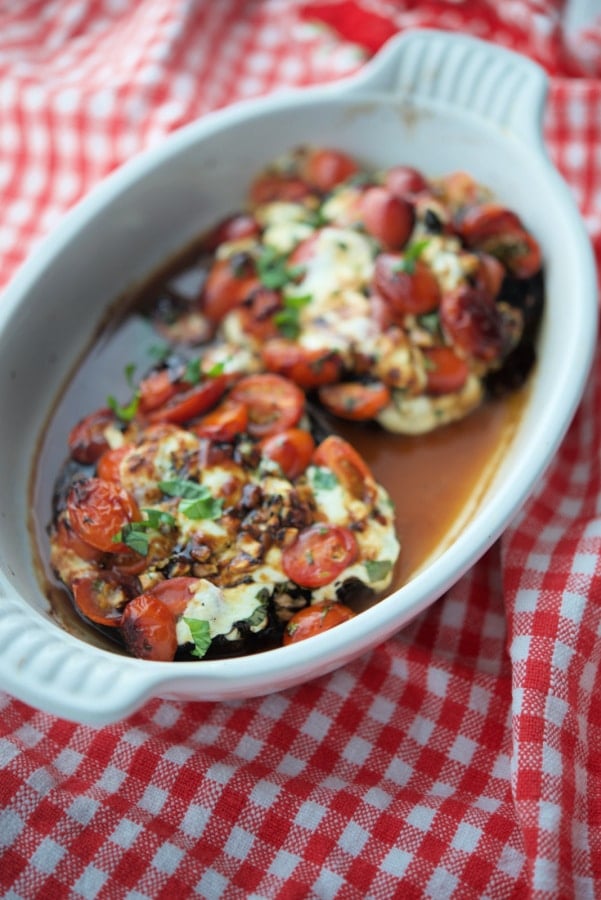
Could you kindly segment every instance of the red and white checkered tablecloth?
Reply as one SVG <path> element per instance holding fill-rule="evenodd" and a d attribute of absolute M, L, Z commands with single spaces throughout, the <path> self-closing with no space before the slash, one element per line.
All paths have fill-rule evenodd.
<path fill-rule="evenodd" d="M 5 898 L 241 898 L 291 900 L 295 898 L 495 898 L 596 898 L 601 894 L 601 370 L 597 364 L 584 401 L 558 456 L 537 492 L 486 556 L 437 603 L 384 645 L 327 677 L 259 700 L 222 704 L 152 701 L 125 722 L 97 730 L 56 719 L 0 694 L 0 892 Z M 0 0 L 0 285 L 4 285 L 66 209 L 116 166 L 176 128 L 211 109 L 288 84 L 324 82 L 355 70 L 393 32 L 423 25 L 469 32 L 527 53 L 552 75 L 545 130 L 550 153 L 575 194 L 601 264 L 601 20 L 590 15 L 599 4 L 581 4 L 552 0 L 374 0 L 314 3 L 280 0 Z"/>

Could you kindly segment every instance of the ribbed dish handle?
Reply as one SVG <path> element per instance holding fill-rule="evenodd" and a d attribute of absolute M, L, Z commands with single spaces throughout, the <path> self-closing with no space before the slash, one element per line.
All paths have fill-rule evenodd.
<path fill-rule="evenodd" d="M 447 104 L 451 107 L 462 108 L 511 132 L 539 149 L 543 149 L 542 120 L 548 85 L 546 74 L 536 63 L 512 51 L 470 36 L 431 30 L 417 30 L 399 36 L 388 43 L 363 72 L 363 87 L 382 88 L 403 98 Z"/>

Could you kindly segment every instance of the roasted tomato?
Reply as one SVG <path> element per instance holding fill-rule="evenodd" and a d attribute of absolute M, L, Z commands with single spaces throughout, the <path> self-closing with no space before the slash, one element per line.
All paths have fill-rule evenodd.
<path fill-rule="evenodd" d="M 290 202 L 300 202 L 311 192 L 311 188 L 306 181 L 299 177 L 273 171 L 265 173 L 257 177 L 250 186 L 249 193 L 250 203 L 255 206 L 277 201 Z"/>
<path fill-rule="evenodd" d="M 119 484 L 121 483 L 120 464 L 123 459 L 132 448 L 132 444 L 124 444 L 120 447 L 110 449 L 104 452 L 98 461 L 96 473 L 99 478 Z"/>
<path fill-rule="evenodd" d="M 102 551 L 115 553 L 123 550 L 126 546 L 113 538 L 128 524 L 141 518 L 136 502 L 125 490 L 110 482 L 99 478 L 91 478 L 74 482 L 67 497 L 67 509 L 71 525 L 76 533 L 85 543 Z"/>
<path fill-rule="evenodd" d="M 309 151 L 301 167 L 301 174 L 305 180 L 322 192 L 328 192 L 358 172 L 358 165 L 351 157 L 342 151 L 326 148 L 317 148 Z"/>
<path fill-rule="evenodd" d="M 349 528 L 328 523 L 316 523 L 300 531 L 295 542 L 285 548 L 282 554 L 282 564 L 286 576 L 301 587 L 318 588 L 331 583 L 347 568 L 353 564 L 359 555 L 359 548 L 354 534 Z"/>
<path fill-rule="evenodd" d="M 61 515 L 57 521 L 53 538 L 53 542 L 60 548 L 71 552 L 88 562 L 99 562 L 103 555 L 102 551 L 83 540 L 73 528 L 68 519 Z"/>
<path fill-rule="evenodd" d="M 228 396 L 216 407 L 204 416 L 191 429 L 200 437 L 220 442 L 233 442 L 236 437 L 246 431 L 248 423 L 248 412 L 246 407 L 243 403 L 233 400 Z"/>
<path fill-rule="evenodd" d="M 342 360 L 337 353 L 326 348 L 320 349 L 312 349 L 306 348 L 291 340 L 282 337 L 267 341 L 261 353 L 264 366 L 271 372 L 277 373 L 288 378 L 305 390 L 310 390 L 322 385 L 334 383 L 339 380 L 342 370 Z"/>
<path fill-rule="evenodd" d="M 311 461 L 315 446 L 314 440 L 309 432 L 298 428 L 291 428 L 266 438 L 259 444 L 262 454 L 278 464 L 284 474 L 288 479 L 293 480 L 305 471 Z"/>
<path fill-rule="evenodd" d="M 426 360 L 427 382 L 427 391 L 431 394 L 443 394 L 450 393 L 460 390 L 467 380 L 469 373 L 469 368 L 466 361 L 458 356 L 450 347 L 441 346 L 424 349 L 423 353 Z"/>
<path fill-rule="evenodd" d="M 501 356 L 504 344 L 503 329 L 503 320 L 494 300 L 488 292 L 474 287 L 463 286 L 444 294 L 441 302 L 440 313 L 441 324 L 444 332 L 457 348 L 467 355 L 488 362 L 492 362 Z"/>
<path fill-rule="evenodd" d="M 401 256 L 394 254 L 380 254 L 376 259 L 374 273 L 374 285 L 377 291 L 389 305 L 392 313 L 399 318 L 409 315 L 421 315 L 435 310 L 441 301 L 441 292 L 437 279 L 425 263 L 418 259 L 407 263 Z"/>
<path fill-rule="evenodd" d="M 490 202 L 476 205 L 462 210 L 456 227 L 465 242 L 470 246 L 477 246 L 487 239 L 523 227 L 516 213 L 497 203 Z"/>
<path fill-rule="evenodd" d="M 199 579 L 193 577 L 183 576 L 172 578 L 159 582 L 148 591 L 168 607 L 172 614 L 177 618 L 184 614 L 186 608 L 194 592 L 197 588 L 199 583 Z"/>
<path fill-rule="evenodd" d="M 361 198 L 360 207 L 363 224 L 367 233 L 378 240 L 385 250 L 402 249 L 410 237 L 414 222 L 414 213 L 412 205 L 405 199 L 393 193 L 384 187 L 376 186 L 366 189 Z"/>
<path fill-rule="evenodd" d="M 248 432 L 253 437 L 262 438 L 295 426 L 301 418 L 304 408 L 304 395 L 300 389 L 289 380 L 273 373 L 263 373 L 244 377 L 233 387 L 229 397 L 234 401 L 245 405 L 248 415 Z"/>
<path fill-rule="evenodd" d="M 412 167 L 403 165 L 390 167 L 386 172 L 385 177 L 385 185 L 389 192 L 400 197 L 413 197 L 418 194 L 428 190 L 428 183 L 422 174 L 416 169 Z"/>
<path fill-rule="evenodd" d="M 248 213 L 239 213 L 228 217 L 220 222 L 207 236 L 204 242 L 204 247 L 210 251 L 214 251 L 221 243 L 239 241 L 248 238 L 259 236 L 260 230 L 260 226 L 254 217 Z"/>
<path fill-rule="evenodd" d="M 219 259 L 215 260 L 210 270 L 203 288 L 201 300 L 201 308 L 208 319 L 215 323 L 220 322 L 225 315 L 249 299 L 254 291 L 260 287 L 260 281 L 252 259 L 246 253 L 239 253 L 227 259 Z"/>
<path fill-rule="evenodd" d="M 148 421 L 152 423 L 166 423 L 181 424 L 189 421 L 206 412 L 214 406 L 224 393 L 229 383 L 229 377 L 222 375 L 218 375 L 214 377 L 208 377 L 185 391 L 177 392 L 167 403 L 151 412 L 148 416 Z"/>
<path fill-rule="evenodd" d="M 266 341 L 279 335 L 279 328 L 274 317 L 282 308 L 282 300 L 278 291 L 260 286 L 238 310 L 238 315 L 242 331 L 260 341 Z"/>
<path fill-rule="evenodd" d="M 356 450 L 345 440 L 337 435 L 330 435 L 317 447 L 313 455 L 313 465 L 329 468 L 336 476 L 345 490 L 358 499 L 365 500 L 373 500 L 375 493 L 375 482 L 372 474 L 367 464 Z"/>
<path fill-rule="evenodd" d="M 108 408 L 102 408 L 81 419 L 71 430 L 68 437 L 68 443 L 71 457 L 82 464 L 91 464 L 96 462 L 99 458 L 109 447 L 105 434 L 107 428 L 117 422 L 113 411 Z"/>
<path fill-rule="evenodd" d="M 156 661 L 173 661 L 177 648 L 176 619 L 168 606 L 151 593 L 143 593 L 131 600 L 124 609 L 120 624 L 121 633 L 127 650 L 138 658 Z"/>
<path fill-rule="evenodd" d="M 295 613 L 286 625 L 283 636 L 283 646 L 301 641 L 328 630 L 355 617 L 353 611 L 343 604 L 336 602 L 327 602 L 308 606 Z"/>
<path fill-rule="evenodd" d="M 127 601 L 127 597 L 117 579 L 106 573 L 99 573 L 92 575 L 78 576 L 72 581 L 71 586 L 75 605 L 81 614 L 91 621 L 107 627 L 115 627 L 120 624 L 123 607 Z"/>
<path fill-rule="evenodd" d="M 139 403 L 138 408 L 141 413 L 145 414 L 153 411 L 161 407 L 171 399 L 178 391 L 177 378 L 171 370 L 165 368 L 151 373 L 140 381 L 138 387 Z"/>
<path fill-rule="evenodd" d="M 365 383 L 357 382 L 347 382 L 325 386 L 319 389 L 319 398 L 324 407 L 338 417 L 353 421 L 365 421 L 375 418 L 391 401 L 390 389 L 380 382 Z"/>

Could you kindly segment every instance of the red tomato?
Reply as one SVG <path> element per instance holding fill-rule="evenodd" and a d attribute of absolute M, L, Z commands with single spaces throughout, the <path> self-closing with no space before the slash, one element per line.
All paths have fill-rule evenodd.
<path fill-rule="evenodd" d="M 120 465 L 122 460 L 132 448 L 132 444 L 124 444 L 120 447 L 110 449 L 104 452 L 98 461 L 96 474 L 99 478 L 119 484 L 121 483 Z"/>
<path fill-rule="evenodd" d="M 507 232 L 497 238 L 491 238 L 483 243 L 483 248 L 500 259 L 514 276 L 518 278 L 528 278 L 536 274 L 542 266 L 542 253 L 539 245 L 535 238 L 524 229 L 517 228 L 512 232 Z"/>
<path fill-rule="evenodd" d="M 221 243 L 236 241 L 251 237 L 259 236 L 260 231 L 260 227 L 253 215 L 246 213 L 239 213 L 228 217 L 218 224 L 208 235 L 204 242 L 204 247 L 210 251 L 214 251 Z"/>
<path fill-rule="evenodd" d="M 435 276 L 425 263 L 418 259 L 409 266 L 405 265 L 401 257 L 394 254 L 379 254 L 375 261 L 374 278 L 374 285 L 379 294 L 387 301 L 394 315 L 402 317 L 409 314 L 420 315 L 433 311 L 438 307 L 441 297 L 440 287 Z"/>
<path fill-rule="evenodd" d="M 166 423 L 181 424 L 187 422 L 211 409 L 223 394 L 230 381 L 227 375 L 220 375 L 213 377 L 209 377 L 185 391 L 176 393 L 166 404 L 150 413 L 147 420 L 152 423 Z"/>
<path fill-rule="evenodd" d="M 202 309 L 208 319 L 217 324 L 228 313 L 239 306 L 250 297 L 255 290 L 260 287 L 261 282 L 250 259 L 245 259 L 241 261 L 235 256 L 229 259 L 219 259 L 214 261 L 204 285 L 201 300 Z"/>
<path fill-rule="evenodd" d="M 286 576 L 301 587 L 318 588 L 329 584 L 337 578 L 343 570 L 352 565 L 359 555 L 359 548 L 355 536 L 348 528 L 327 523 L 315 523 L 300 531 L 295 542 L 284 548 L 282 555 L 282 565 Z"/>
<path fill-rule="evenodd" d="M 317 248 L 321 233 L 321 229 L 316 229 L 311 235 L 300 242 L 294 249 L 288 258 L 288 263 L 291 268 L 299 266 L 303 266 L 310 261 L 316 256 Z"/>
<path fill-rule="evenodd" d="M 469 374 L 469 369 L 465 360 L 457 356 L 455 352 L 449 347 L 434 347 L 422 350 L 427 362 L 427 392 L 435 395 L 450 393 L 460 390 L 465 383 Z"/>
<path fill-rule="evenodd" d="M 204 416 L 197 424 L 192 427 L 192 431 L 200 437 L 219 442 L 233 442 L 236 437 L 246 431 L 248 423 L 248 413 L 246 407 L 241 403 L 232 401 L 228 396 L 221 404 Z"/>
<path fill-rule="evenodd" d="M 358 172 L 358 165 L 350 156 L 341 151 L 327 148 L 321 148 L 310 151 L 302 167 L 302 174 L 309 183 L 323 192 L 327 192 L 354 175 Z"/>
<path fill-rule="evenodd" d="M 91 621 L 104 626 L 115 627 L 120 624 L 122 613 L 122 608 L 127 599 L 123 591 L 119 586 L 117 581 L 106 574 L 97 573 L 91 576 L 78 576 L 71 582 L 71 588 L 75 605 L 81 614 Z"/>
<path fill-rule="evenodd" d="M 171 612 L 176 619 L 184 614 L 186 608 L 199 584 L 199 578 L 184 576 L 179 576 L 159 582 L 146 592 L 151 594 L 161 601 Z"/>
<path fill-rule="evenodd" d="M 385 176 L 385 187 L 393 194 L 400 197 L 412 197 L 419 193 L 428 190 L 428 182 L 420 172 L 416 169 L 408 166 L 398 165 L 388 169 Z"/>
<path fill-rule="evenodd" d="M 469 246 L 476 246 L 486 239 L 523 227 L 517 214 L 498 203 L 490 202 L 473 206 L 462 211 L 460 219 L 456 226 L 460 234 Z"/>
<path fill-rule="evenodd" d="M 79 558 L 89 562 L 98 562 L 103 556 L 102 552 L 89 544 L 80 538 L 66 518 L 62 517 L 58 519 L 53 537 L 53 542 L 63 550 L 76 554 Z"/>
<path fill-rule="evenodd" d="M 481 252 L 478 255 L 479 262 L 476 274 L 476 285 L 489 293 L 494 298 L 498 297 L 505 275 L 505 269 L 501 262 L 493 256 L 487 253 Z"/>
<path fill-rule="evenodd" d="M 447 175 L 441 179 L 441 183 L 444 196 L 444 201 L 455 208 L 462 208 L 468 205 L 473 205 L 478 202 L 481 193 L 481 189 L 479 185 L 471 175 L 462 171 L 458 171 Z"/>
<path fill-rule="evenodd" d="M 286 477 L 292 481 L 305 471 L 311 461 L 315 446 L 314 440 L 309 432 L 298 428 L 291 428 L 265 438 L 260 444 L 262 454 L 277 463 Z"/>
<path fill-rule="evenodd" d="M 374 186 L 366 190 L 361 197 L 360 205 L 361 215 L 365 229 L 370 235 L 378 240 L 386 250 L 401 249 L 407 242 L 413 229 L 414 217 L 413 207 L 407 200 L 392 193 L 384 187 Z"/>
<path fill-rule="evenodd" d="M 149 562 L 146 556 L 139 553 L 133 549 L 126 547 L 123 551 L 119 552 L 111 558 L 110 563 L 111 571 L 116 573 L 117 577 L 123 577 L 139 575 L 148 567 Z"/>
<path fill-rule="evenodd" d="M 136 502 L 126 491 L 110 482 L 97 478 L 73 482 L 67 498 L 67 509 L 71 525 L 79 537 L 88 544 L 102 551 L 116 553 L 125 549 L 124 544 L 113 541 L 113 537 L 126 525 L 141 518 Z"/>
<path fill-rule="evenodd" d="M 283 638 L 283 645 L 285 646 L 301 641 L 328 630 L 354 617 L 354 612 L 341 603 L 333 602 L 328 602 L 308 606 L 294 614 L 285 627 Z"/>
<path fill-rule="evenodd" d="M 292 381 L 273 373 L 262 373 L 244 377 L 233 387 L 230 396 L 233 401 L 244 404 L 248 413 L 248 433 L 253 437 L 262 438 L 295 426 L 301 418 L 304 408 L 304 394 Z"/>
<path fill-rule="evenodd" d="M 102 408 L 85 417 L 76 424 L 69 433 L 68 442 L 71 457 L 82 464 L 90 464 L 96 462 L 101 455 L 109 446 L 105 436 L 105 431 L 108 426 L 115 424 L 115 414 L 108 408 Z"/>
<path fill-rule="evenodd" d="M 162 406 L 170 400 L 178 391 L 177 380 L 173 373 L 168 369 L 162 369 L 152 373 L 140 381 L 138 388 L 139 398 L 139 404 L 138 408 L 141 413 L 148 413 Z"/>
<path fill-rule="evenodd" d="M 121 619 L 121 633 L 127 649 L 133 655 L 142 659 L 158 661 L 173 661 L 177 648 L 177 642 L 175 618 L 168 606 L 151 593 L 143 593 L 131 600 L 126 606 Z"/>
<path fill-rule="evenodd" d="M 372 419 L 391 402 L 391 394 L 389 388 L 380 382 L 364 384 L 357 382 L 348 382 L 325 386 L 319 389 L 319 398 L 324 407 L 335 415 L 348 420 L 357 421 L 364 421 Z"/>
<path fill-rule="evenodd" d="M 487 291 L 465 285 L 443 295 L 440 310 L 440 318 L 443 332 L 464 354 L 489 362 L 494 362 L 502 353 L 504 341 L 502 316 L 494 300 Z"/>
<path fill-rule="evenodd" d="M 276 291 L 262 286 L 257 289 L 238 311 L 238 316 L 241 328 L 244 333 L 249 334 L 259 341 L 266 341 L 279 335 L 279 329 L 273 317 L 282 307 L 281 295 Z"/>
<path fill-rule="evenodd" d="M 330 435 L 317 447 L 313 455 L 313 463 L 317 466 L 322 466 L 328 468 L 334 473 L 345 490 L 358 499 L 372 499 L 375 495 L 375 482 L 372 474 L 367 464 L 356 450 L 345 440 L 337 435 Z"/>
<path fill-rule="evenodd" d="M 303 179 L 295 176 L 288 176 L 282 173 L 269 172 L 257 177 L 250 186 L 249 193 L 251 204 L 260 205 L 276 201 L 291 202 L 297 202 L 302 200 L 311 192 L 310 187 Z"/>
<path fill-rule="evenodd" d="M 268 370 L 285 376 L 305 390 L 310 390 L 325 384 L 330 384 L 339 380 L 342 369 L 342 361 L 337 353 L 326 348 L 322 349 L 308 349 L 298 344 L 294 341 L 283 338 L 276 338 L 266 342 L 261 353 L 263 363 Z"/>

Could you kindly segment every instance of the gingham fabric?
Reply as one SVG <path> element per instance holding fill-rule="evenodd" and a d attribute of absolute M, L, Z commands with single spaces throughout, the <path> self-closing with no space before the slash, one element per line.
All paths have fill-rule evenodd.
<path fill-rule="evenodd" d="M 0 693 L 0 890 L 4 898 L 184 898 L 357 898 L 593 898 L 601 896 L 601 374 L 597 363 L 585 398 L 559 453 L 536 493 L 487 555 L 446 595 L 387 643 L 329 676 L 267 698 L 223 704 L 152 701 L 123 723 L 97 730 L 48 716 Z M 288 84 L 323 83 L 355 70 L 391 33 L 421 25 L 469 32 L 530 54 L 550 72 L 551 86 L 545 128 L 550 153 L 571 186 L 601 261 L 601 24 L 589 15 L 596 3 L 566 5 L 562 0 L 457 0 L 306 3 L 287 0 L 0 0 L 0 281 L 3 286 L 70 206 L 114 167 L 176 128 L 211 109 Z"/>

